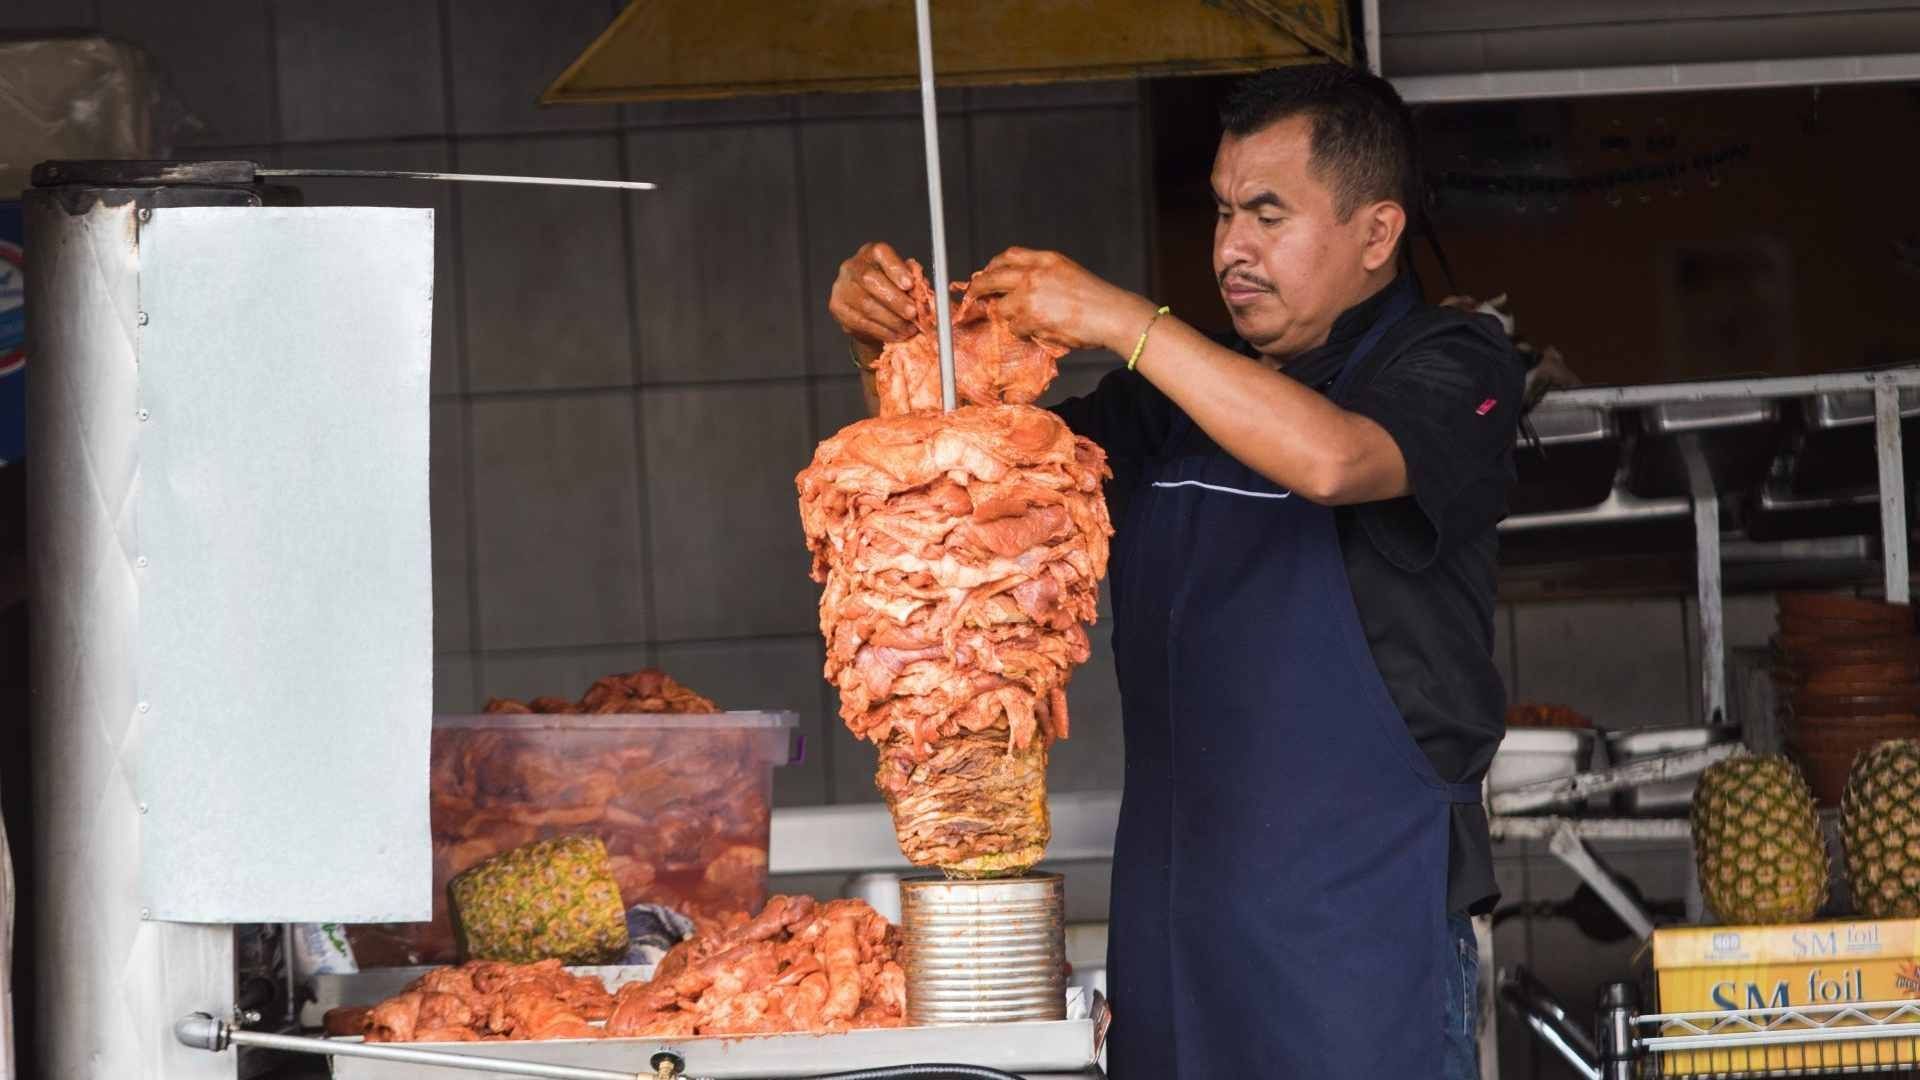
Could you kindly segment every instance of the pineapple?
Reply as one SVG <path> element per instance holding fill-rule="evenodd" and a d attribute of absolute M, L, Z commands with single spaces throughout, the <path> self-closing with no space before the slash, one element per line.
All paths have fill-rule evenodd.
<path fill-rule="evenodd" d="M 453 878 L 447 886 L 455 931 L 466 958 L 525 963 L 556 957 L 575 964 L 611 964 L 625 955 L 629 941 L 624 909 L 604 842 L 593 836 L 567 835 L 523 845 L 487 859 Z"/>
<path fill-rule="evenodd" d="M 1811 792 L 1798 768 L 1781 755 L 1736 757 L 1713 765 L 1701 775 L 1692 801 L 1692 830 L 1700 885 L 1707 904 L 1724 923 L 1745 925 L 1808 921 L 1826 900 L 1829 868 Z"/>
<path fill-rule="evenodd" d="M 1905 739 L 1882 742 L 1859 755 L 1854 761 L 1842 801 L 1842 825 L 1849 878 L 1857 911 L 1871 918 L 1920 918 L 1920 740 Z"/>

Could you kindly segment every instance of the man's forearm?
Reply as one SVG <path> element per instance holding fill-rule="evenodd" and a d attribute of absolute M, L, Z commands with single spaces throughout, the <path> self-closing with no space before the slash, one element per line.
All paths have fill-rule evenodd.
<path fill-rule="evenodd" d="M 1178 406 L 1224 450 L 1266 478 L 1313 501 L 1331 505 L 1381 500 L 1408 493 L 1406 464 L 1394 439 L 1374 421 L 1343 409 L 1296 380 L 1215 343 L 1183 322 L 1164 317 L 1153 328 L 1136 368 Z"/>

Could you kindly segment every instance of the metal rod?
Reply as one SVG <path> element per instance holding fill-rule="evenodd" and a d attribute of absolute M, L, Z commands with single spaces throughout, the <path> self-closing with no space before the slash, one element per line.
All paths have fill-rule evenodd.
<path fill-rule="evenodd" d="M 1511 972 L 1499 972 L 1499 997 L 1506 1006 L 1518 1014 L 1539 1039 L 1556 1051 L 1583 1080 L 1602 1080 L 1598 1063 L 1599 1051 L 1591 1036 L 1570 1018 L 1562 1005 L 1543 984 L 1521 966 Z"/>
<path fill-rule="evenodd" d="M 1649 1052 L 1666 1053 L 1688 1050 L 1709 1050 L 1764 1046 L 1782 1046 L 1801 1043 L 1833 1043 L 1920 1037 L 1920 1023 L 1719 1033 L 1699 1035 L 1650 1037 L 1640 1040 L 1640 1045 Z"/>
<path fill-rule="evenodd" d="M 1920 367 L 1903 367 L 1890 369 L 1808 376 L 1707 380 L 1692 382 L 1622 386 L 1585 387 L 1550 391 L 1542 398 L 1541 406 L 1619 406 L 1805 396 L 1836 392 L 1870 390 L 1882 386 L 1906 388 L 1920 387 Z"/>
<path fill-rule="evenodd" d="M 256 168 L 255 177 L 387 179 L 433 181 L 448 181 L 637 190 L 655 190 L 658 186 L 651 182 L 590 179 L 389 170 L 316 169 L 311 168 Z"/>
<path fill-rule="evenodd" d="M 1634 1019 L 1638 1006 L 1638 994 L 1631 983 L 1614 983 L 1604 989 L 1596 1024 L 1603 1080 L 1633 1080 L 1637 1074 L 1641 1049 L 1635 1036 Z"/>
<path fill-rule="evenodd" d="M 234 1030 L 228 1035 L 232 1044 L 336 1057 L 357 1057 L 417 1065 L 538 1078 L 542 1080 L 652 1080 L 654 1072 L 628 1072 L 539 1063 L 440 1051 L 428 1051 L 392 1046 Z"/>
<path fill-rule="evenodd" d="M 1391 80 L 1407 103 L 1473 102 L 1652 93 L 1910 81 L 1920 76 L 1920 52 L 1875 56 L 1851 56 L 1707 62 L 1404 76 Z"/>
<path fill-rule="evenodd" d="M 1898 999 L 1823 1005 L 1792 1005 L 1748 1009 L 1638 1014 L 1635 1022 L 1642 1027 L 1684 1026 L 1698 1033 L 1708 1030 L 1700 1025 L 1745 1024 L 1749 1030 L 1759 1030 L 1754 1021 L 1784 1019 L 1811 1025 L 1847 1020 L 1880 1025 L 1909 1022 L 1920 1023 L 1920 1001 Z M 1887 1016 L 1873 1016 L 1876 1012 Z"/>
<path fill-rule="evenodd" d="M 916 0 L 915 6 L 919 72 L 933 252 L 933 284 L 937 314 L 943 409 L 950 412 L 957 407 L 949 290 L 949 272 L 944 222 L 944 205 L 936 103 L 934 85 L 929 0 Z"/>
<path fill-rule="evenodd" d="M 1362 9 L 1363 28 L 1367 67 L 1372 74 L 1379 76 L 1383 74 L 1383 65 L 1380 53 L 1381 48 L 1380 7 L 1379 0 L 1363 0 Z"/>
<path fill-rule="evenodd" d="M 1906 604 L 1910 601 L 1909 560 L 1902 431 L 1898 388 L 1889 384 L 1875 386 L 1875 423 L 1886 599 L 1889 603 Z"/>
<path fill-rule="evenodd" d="M 1708 746 L 1659 755 L 1606 769 L 1531 782 L 1493 794 L 1488 802 L 1494 815 L 1516 815 L 1623 789 L 1697 775 L 1714 762 L 1745 752 L 1740 743 L 1719 743 Z"/>
<path fill-rule="evenodd" d="M 1549 843 L 1549 852 L 1579 876 L 1640 940 L 1644 941 L 1652 936 L 1654 929 L 1650 916 L 1643 907 L 1624 891 L 1570 827 L 1563 825 L 1552 834 Z"/>

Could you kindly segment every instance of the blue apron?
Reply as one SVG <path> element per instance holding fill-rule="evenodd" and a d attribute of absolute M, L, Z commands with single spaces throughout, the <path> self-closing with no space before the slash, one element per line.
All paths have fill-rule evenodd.
<path fill-rule="evenodd" d="M 1444 783 L 1413 739 L 1378 673 L 1355 608 L 1333 512 L 1278 487 L 1221 450 L 1181 413 L 1159 461 L 1147 467 L 1127 512 L 1113 564 L 1114 638 L 1124 714 L 1125 784 L 1115 849 L 1108 982 L 1114 1014 L 1107 1055 L 1113 1080 L 1414 1078 L 1441 1074 L 1450 802 L 1479 802 L 1479 786 Z M 1337 394 L 1387 329 L 1414 305 L 1403 287 L 1350 353 L 1333 386 Z"/>

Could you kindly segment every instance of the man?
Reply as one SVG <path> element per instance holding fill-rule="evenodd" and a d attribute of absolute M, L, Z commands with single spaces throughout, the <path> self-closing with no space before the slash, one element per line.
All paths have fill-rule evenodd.
<path fill-rule="evenodd" d="M 1117 523 L 1111 582 L 1126 744 L 1125 784 L 1113 875 L 1109 984 L 1115 1015 L 1108 1055 L 1115 1080 L 1155 1077 L 1475 1077 L 1474 1010 L 1477 952 L 1468 918 L 1497 898 L 1479 783 L 1503 734 L 1504 691 L 1491 659 L 1497 522 L 1505 512 L 1524 371 L 1495 319 L 1424 305 L 1398 256 L 1418 184 L 1405 108 L 1384 80 L 1332 65 L 1271 70 L 1246 80 L 1229 100 L 1211 179 L 1218 210 L 1212 266 L 1238 338 L 1222 344 L 1054 253 L 1012 249 L 992 261 L 974 288 L 995 295 L 1017 331 L 1133 361 L 1057 412 L 1107 451 L 1116 475 L 1107 492 Z M 913 329 L 902 264 L 891 248 L 873 243 L 843 264 L 829 303 L 863 363 Z"/>

